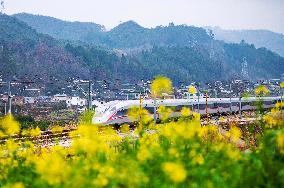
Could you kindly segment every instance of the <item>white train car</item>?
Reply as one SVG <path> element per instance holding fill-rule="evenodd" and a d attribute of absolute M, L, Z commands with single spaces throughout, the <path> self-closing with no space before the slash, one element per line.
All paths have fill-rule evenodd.
<path fill-rule="evenodd" d="M 240 98 L 208 98 L 207 101 L 208 107 L 207 109 L 209 114 L 217 114 L 222 113 L 237 112 L 241 109 L 243 111 L 253 110 L 256 109 L 255 102 L 262 100 L 264 109 L 272 108 L 277 102 L 281 100 L 281 97 L 250 97 L 248 98 L 242 98 L 240 101 Z M 109 102 L 97 107 L 95 111 L 95 114 L 92 120 L 92 124 L 101 124 L 108 125 L 115 124 L 132 123 L 133 121 L 127 117 L 127 110 L 135 106 L 139 107 L 141 101 L 137 100 L 129 100 L 127 101 L 113 101 Z M 162 106 L 169 107 L 173 107 L 174 111 L 171 117 L 179 117 L 181 114 L 181 108 L 186 107 L 194 110 L 192 111 L 198 112 L 202 115 L 206 114 L 206 99 L 204 98 L 197 99 L 196 97 L 191 99 L 162 99 L 156 100 L 156 107 Z M 150 99 L 151 100 L 143 100 L 142 107 L 146 109 L 152 117 L 154 113 L 154 100 Z"/>

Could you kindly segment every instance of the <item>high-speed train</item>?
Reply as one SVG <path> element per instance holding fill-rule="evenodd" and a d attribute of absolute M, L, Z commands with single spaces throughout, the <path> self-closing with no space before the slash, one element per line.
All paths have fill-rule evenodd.
<path fill-rule="evenodd" d="M 274 107 L 277 102 L 281 100 L 281 97 L 250 97 L 246 98 L 207 98 L 207 110 L 209 114 L 217 114 L 222 113 L 237 112 L 241 109 L 243 111 L 253 110 L 256 109 L 255 101 L 256 102 L 260 100 L 263 102 L 263 108 L 267 109 Z M 93 116 L 92 123 L 97 124 L 111 125 L 116 124 L 130 123 L 134 122 L 127 115 L 128 109 L 135 107 L 140 107 L 140 100 L 128 100 L 126 101 L 112 101 L 99 106 L 95 110 L 95 115 Z M 177 117 L 181 116 L 181 108 L 185 107 L 189 108 L 196 112 L 198 112 L 202 115 L 206 114 L 206 98 L 192 98 L 190 99 L 160 99 L 155 101 L 151 99 L 143 100 L 141 106 L 149 112 L 149 115 L 153 116 L 154 112 L 154 106 L 156 106 L 156 110 L 160 106 L 173 107 L 174 111 L 173 112 L 172 117 Z M 159 114 L 157 114 L 157 118 L 159 118 Z"/>

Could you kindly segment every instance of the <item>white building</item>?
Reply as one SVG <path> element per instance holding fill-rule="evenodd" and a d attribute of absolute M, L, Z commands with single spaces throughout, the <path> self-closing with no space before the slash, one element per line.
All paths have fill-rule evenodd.
<path fill-rule="evenodd" d="M 36 103 L 36 98 L 34 97 L 24 97 L 24 104 L 32 104 Z"/>
<path fill-rule="evenodd" d="M 83 99 L 77 96 L 73 97 L 69 97 L 66 101 L 67 107 L 76 106 L 85 106 L 87 103 L 86 99 Z"/>
<path fill-rule="evenodd" d="M 53 96 L 52 101 L 53 102 L 67 101 L 67 100 L 71 98 L 65 94 L 57 94 Z"/>

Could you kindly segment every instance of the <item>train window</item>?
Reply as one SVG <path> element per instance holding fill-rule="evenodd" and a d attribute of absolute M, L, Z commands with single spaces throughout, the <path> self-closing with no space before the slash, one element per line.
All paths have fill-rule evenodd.
<path fill-rule="evenodd" d="M 178 105 L 177 107 L 176 105 L 176 111 L 179 112 L 182 110 L 183 106 L 182 105 Z"/>
<path fill-rule="evenodd" d="M 218 106 L 224 108 L 229 108 L 230 106 L 230 104 L 228 103 L 219 103 Z"/>
<path fill-rule="evenodd" d="M 265 101 L 264 103 L 265 105 L 269 105 L 273 104 L 272 101 Z"/>
<path fill-rule="evenodd" d="M 153 114 L 154 112 L 154 107 L 147 107 L 145 108 L 149 113 Z"/>
<path fill-rule="evenodd" d="M 249 106 L 250 104 L 250 102 L 242 102 L 242 106 Z"/>
<path fill-rule="evenodd" d="M 214 104 L 208 104 L 208 108 L 214 108 Z"/>
<path fill-rule="evenodd" d="M 239 102 L 232 102 L 232 106 L 239 106 Z"/>
<path fill-rule="evenodd" d="M 118 111 L 116 115 L 118 116 L 122 116 L 127 115 L 127 110 L 125 109 L 121 109 L 123 110 Z"/>
<path fill-rule="evenodd" d="M 199 108 L 200 110 L 204 110 L 206 107 L 206 105 L 204 104 L 200 104 Z"/>

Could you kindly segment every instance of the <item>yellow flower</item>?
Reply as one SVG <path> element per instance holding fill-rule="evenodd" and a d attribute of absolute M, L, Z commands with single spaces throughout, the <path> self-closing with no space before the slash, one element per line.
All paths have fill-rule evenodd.
<path fill-rule="evenodd" d="M 137 159 L 142 162 L 147 161 L 145 160 L 151 159 L 151 155 L 152 156 L 150 152 L 146 147 L 142 146 L 138 152 L 137 155 Z"/>
<path fill-rule="evenodd" d="M 192 112 L 193 118 L 193 120 L 198 121 L 200 121 L 201 116 L 200 113 L 194 112 Z"/>
<path fill-rule="evenodd" d="M 275 108 L 279 108 L 284 107 L 284 102 L 278 102 L 275 104 Z"/>
<path fill-rule="evenodd" d="M 226 149 L 227 155 L 228 155 L 230 159 L 235 160 L 239 160 L 241 157 L 240 151 L 239 150 L 234 148 L 231 146 L 227 147 L 227 151 Z"/>
<path fill-rule="evenodd" d="M 235 142 L 239 140 L 242 135 L 241 130 L 237 127 L 233 126 L 229 131 L 229 133 L 228 131 L 229 135 L 233 142 Z"/>
<path fill-rule="evenodd" d="M 169 108 L 164 107 L 166 106 L 160 106 L 157 111 L 158 111 L 159 114 L 161 119 L 164 120 L 168 119 L 170 116 L 172 112 L 173 111 Z"/>
<path fill-rule="evenodd" d="M 153 81 L 151 85 L 151 91 L 153 95 L 158 97 L 162 96 L 163 93 L 171 94 L 172 92 L 172 84 L 171 80 L 166 77 L 161 76 L 157 76 Z"/>
<path fill-rule="evenodd" d="M 284 82 L 281 82 L 280 84 L 280 88 L 284 88 Z"/>
<path fill-rule="evenodd" d="M 8 139 L 10 140 L 7 140 L 6 144 L 7 150 L 11 153 L 12 153 L 18 149 L 18 144 L 13 141 L 14 140 Z"/>
<path fill-rule="evenodd" d="M 0 130 L 0 139 L 5 137 L 6 136 L 3 132 L 3 131 Z"/>
<path fill-rule="evenodd" d="M 47 181 L 50 185 L 53 185 L 58 184 L 65 181 L 66 180 L 67 182 L 68 173 L 68 169 L 69 169 L 68 165 L 63 158 L 56 154 L 57 153 L 53 153 L 51 154 L 46 154 L 41 158 L 40 158 L 34 162 L 36 162 L 36 171 L 40 173 L 42 178 Z"/>
<path fill-rule="evenodd" d="M 195 156 L 192 161 L 195 165 L 196 164 L 200 165 L 204 164 L 204 159 L 202 155 L 200 154 L 196 156 Z"/>
<path fill-rule="evenodd" d="M 191 94 L 196 94 L 197 92 L 196 88 L 194 86 L 190 85 L 188 89 L 188 92 Z"/>
<path fill-rule="evenodd" d="M 30 135 L 33 137 L 37 137 L 41 135 L 41 130 L 37 127 L 35 128 L 30 130 Z"/>
<path fill-rule="evenodd" d="M 255 95 L 258 96 L 265 96 L 269 94 L 271 92 L 263 85 L 259 85 L 255 90 Z"/>
<path fill-rule="evenodd" d="M 51 129 L 52 133 L 62 133 L 63 132 L 63 128 L 61 126 L 55 125 L 57 126 L 53 126 Z"/>
<path fill-rule="evenodd" d="M 5 134 L 10 136 L 14 134 L 18 134 L 20 131 L 20 127 L 18 122 L 14 120 L 13 116 L 10 114 L 6 115 L 0 122 L 0 128 L 2 128 L 3 129 Z"/>
<path fill-rule="evenodd" d="M 180 154 L 175 148 L 170 148 L 169 151 L 168 151 L 170 156 L 174 156 L 175 158 L 179 158 Z"/>
<path fill-rule="evenodd" d="M 120 129 L 121 132 L 124 133 L 129 133 L 130 131 L 129 125 L 127 124 L 123 124 Z"/>
<path fill-rule="evenodd" d="M 129 118 L 133 121 L 135 121 L 139 122 L 140 121 L 145 124 L 147 123 L 153 119 L 149 116 L 149 112 L 146 109 L 142 108 L 141 109 L 138 107 L 133 107 L 127 110 L 129 111 L 127 113 Z"/>
<path fill-rule="evenodd" d="M 225 121 L 225 119 L 222 115 L 219 119 L 219 122 L 224 123 Z"/>
<path fill-rule="evenodd" d="M 186 107 L 183 107 L 181 111 L 181 115 L 184 116 L 190 116 L 192 113 L 190 109 Z"/>
<path fill-rule="evenodd" d="M 276 140 L 277 146 L 281 153 L 284 154 L 284 131 L 283 131 L 277 136 Z"/>
<path fill-rule="evenodd" d="M 100 174 L 99 174 L 97 178 L 95 179 L 93 183 L 98 187 L 103 187 L 107 186 L 109 181 L 108 180 L 104 175 Z"/>
<path fill-rule="evenodd" d="M 178 183 L 183 182 L 186 178 L 186 171 L 183 166 L 182 164 L 175 163 L 171 162 L 167 162 L 162 165 L 162 168 L 165 174 L 169 176 L 169 177 L 173 182 Z"/>
<path fill-rule="evenodd" d="M 4 186 L 3 188 L 25 188 L 25 187 L 22 182 L 18 182 L 14 184 L 9 184 Z"/>

